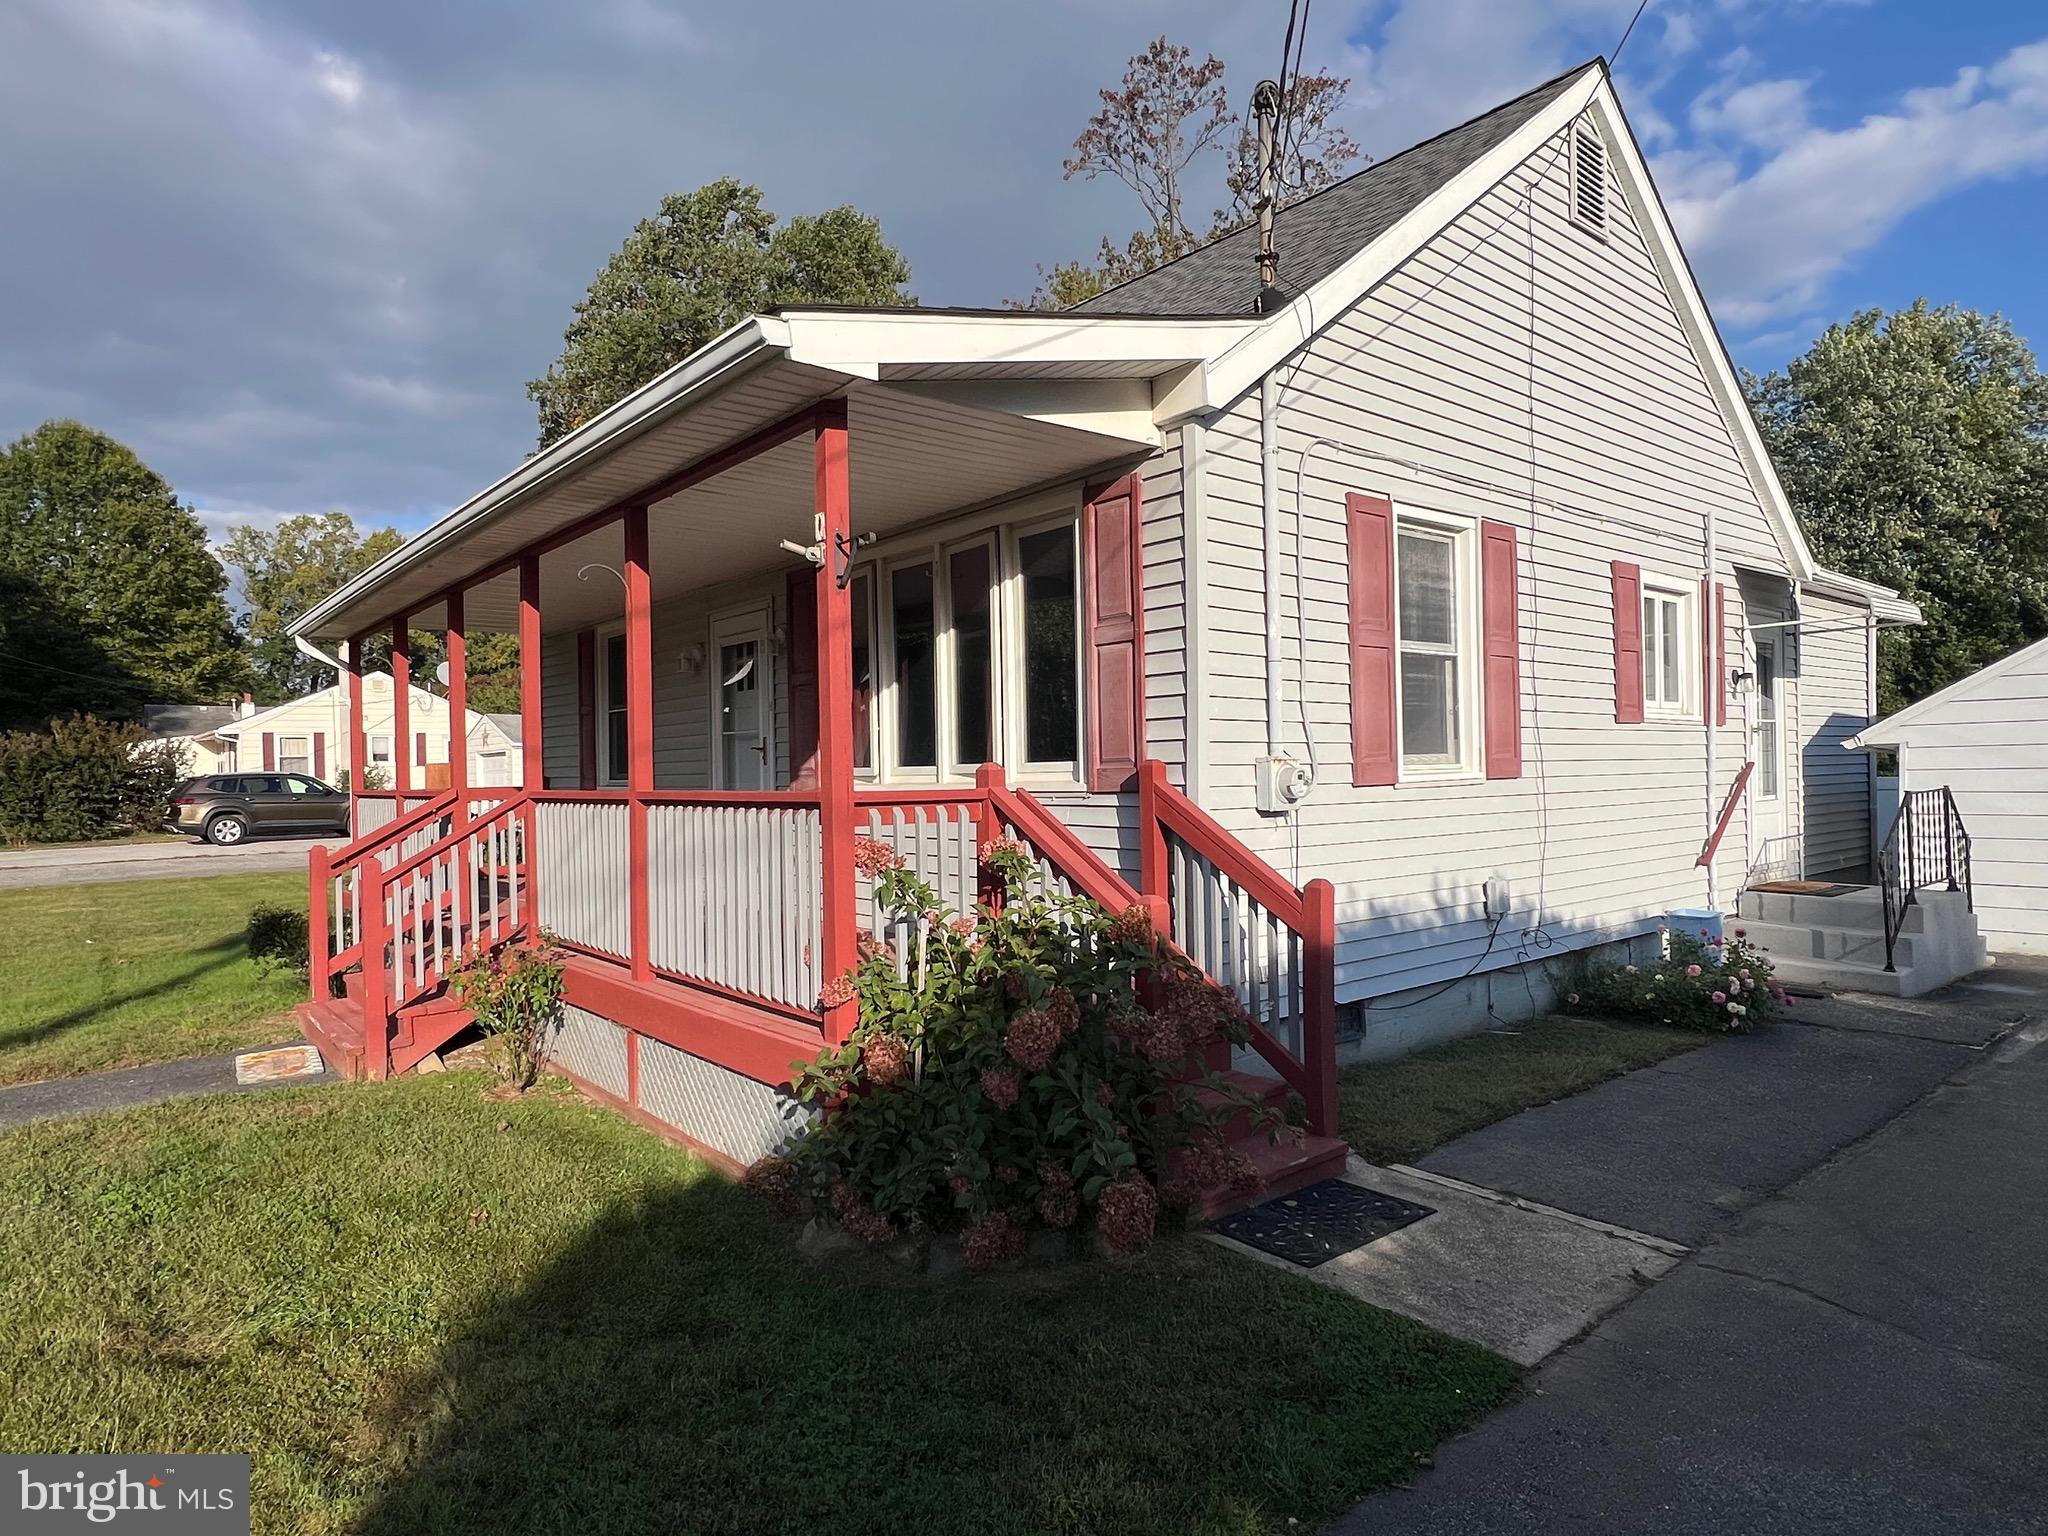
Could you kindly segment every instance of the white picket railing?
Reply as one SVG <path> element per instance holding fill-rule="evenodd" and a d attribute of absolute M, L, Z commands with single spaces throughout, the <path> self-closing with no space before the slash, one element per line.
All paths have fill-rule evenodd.
<path fill-rule="evenodd" d="M 561 800 L 538 797 L 535 809 L 535 849 L 538 915 L 542 926 L 567 942 L 624 960 L 631 956 L 629 808 L 624 798 Z"/>
<path fill-rule="evenodd" d="M 386 995 L 394 1009 L 433 993 L 472 950 L 506 943 L 521 932 L 531 914 L 522 808 L 515 805 L 479 820 L 465 822 L 462 828 L 433 842 L 385 876 L 390 974 Z"/>
<path fill-rule="evenodd" d="M 1293 1053 L 1302 1053 L 1302 1028 L 1305 1006 L 1303 937 L 1184 840 L 1167 829 L 1165 836 L 1173 937 L 1185 953 L 1217 984 L 1232 993 L 1261 1024 Z"/>
<path fill-rule="evenodd" d="M 648 807 L 649 958 L 653 968 L 804 1011 L 816 1006 L 821 986 L 822 836 L 816 804 L 783 802 L 739 803 L 724 800 L 707 803 L 653 803 Z"/>

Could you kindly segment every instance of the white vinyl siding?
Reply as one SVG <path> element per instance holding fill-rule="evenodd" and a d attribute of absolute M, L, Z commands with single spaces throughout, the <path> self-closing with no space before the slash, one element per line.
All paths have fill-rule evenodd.
<path fill-rule="evenodd" d="M 1323 875 L 1338 883 L 1340 999 L 1378 996 L 1649 928 L 1668 907 L 1701 902 L 1705 878 L 1694 866 L 1707 830 L 1703 727 L 1698 718 L 1614 723 L 1612 560 L 1640 563 L 1646 588 L 1698 589 L 1706 512 L 1715 511 L 1731 655 L 1744 623 L 1734 564 L 1784 570 L 1784 557 L 1620 191 L 1610 183 L 1604 243 L 1569 227 L 1569 154 L 1560 135 L 1280 368 L 1283 547 L 1292 552 L 1294 471 L 1313 440 L 1331 441 L 1305 460 L 1303 614 L 1290 552 L 1280 571 L 1284 671 L 1283 748 L 1302 751 L 1293 638 L 1306 620 L 1306 708 L 1319 762 L 1319 786 L 1295 826 L 1254 812 L 1253 763 L 1265 744 L 1258 400 L 1254 390 L 1206 426 L 1204 536 L 1205 807 L 1295 881 Z M 1386 493 L 1400 511 L 1504 520 L 1518 531 L 1524 771 L 1519 779 L 1351 788 L 1344 494 Z M 1732 904 L 1746 861 L 1747 823 L 1738 814 L 1717 861 L 1722 898 Z M 1742 727 L 1733 718 L 1719 736 L 1715 804 L 1742 762 Z M 1513 912 L 1490 945 L 1483 884 L 1495 873 L 1508 878 Z M 1519 201 L 1535 180 L 1534 212 Z"/>
<path fill-rule="evenodd" d="M 1808 594 L 1801 598 L 1803 622 L 1797 642 L 1798 671 L 1792 686 L 1799 724 L 1787 747 L 1796 747 L 1801 760 L 1804 869 L 1810 877 L 1863 868 L 1871 861 L 1874 759 L 1872 753 L 1844 751 L 1843 744 L 1869 723 L 1871 663 L 1865 608 Z"/>
<path fill-rule="evenodd" d="M 1997 674 L 1965 683 L 1955 696 L 1891 737 L 1901 744 L 1902 789 L 1950 788 L 1971 838 L 1976 920 L 1991 951 L 2048 956 L 2048 643 L 2038 643 Z"/>

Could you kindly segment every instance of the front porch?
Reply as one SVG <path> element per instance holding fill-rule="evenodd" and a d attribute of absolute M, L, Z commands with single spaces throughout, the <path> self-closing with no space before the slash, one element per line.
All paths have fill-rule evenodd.
<path fill-rule="evenodd" d="M 1026 843 L 1051 881 L 1114 910 L 1144 904 L 1158 927 L 1253 1014 L 1256 1049 L 1234 1065 L 1300 1101 L 1313 1138 L 1267 1168 L 1273 1186 L 1334 1168 L 1334 901 L 1327 881 L 1293 887 L 1174 790 L 1166 767 L 1143 759 L 1142 487 L 1130 446 L 1064 426 L 1038 429 L 1038 457 L 992 470 L 970 413 L 951 412 L 961 430 L 919 454 L 877 430 L 884 476 L 864 481 L 860 401 L 834 395 L 748 434 L 520 547 L 470 549 L 470 571 L 375 623 L 367 596 L 351 615 L 349 657 L 384 632 L 401 681 L 423 618 L 445 632 L 452 719 L 465 705 L 464 643 L 473 626 L 513 627 L 520 637 L 525 788 L 423 790 L 401 757 L 393 789 L 364 799 L 355 843 L 312 858 L 312 996 L 300 1011 L 308 1035 L 338 1070 L 375 1079 L 410 1069 L 468 1024 L 445 987 L 465 953 L 551 934 L 570 956 L 557 1066 L 629 1114 L 741 1164 L 780 1134 L 793 1064 L 849 1037 L 857 1019 L 828 983 L 853 968 L 862 931 L 883 934 L 853 863 L 860 836 L 895 845 L 954 913 L 973 914 L 981 892 L 979 849 L 1003 834 Z M 963 505 L 938 502 L 944 482 L 997 493 Z"/>

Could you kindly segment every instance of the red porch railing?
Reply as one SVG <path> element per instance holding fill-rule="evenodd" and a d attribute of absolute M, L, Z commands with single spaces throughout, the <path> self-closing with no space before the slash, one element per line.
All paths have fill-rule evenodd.
<path fill-rule="evenodd" d="M 314 855 L 314 999 L 327 999 L 342 971 L 361 966 L 365 1040 L 371 1075 L 381 1075 L 381 1046 L 400 1010 L 434 996 L 469 946 L 507 943 L 545 926 L 569 949 L 618 965 L 622 977 L 675 984 L 762 1011 L 761 1016 L 818 1028 L 825 971 L 822 938 L 830 907 L 820 798 L 811 791 L 643 791 L 524 790 L 459 817 L 445 795 L 332 856 Z M 1115 910 L 1145 904 L 1161 932 L 1252 1015 L 1252 1048 L 1304 1100 L 1311 1129 L 1331 1135 L 1335 1124 L 1334 903 L 1326 880 L 1296 889 L 1167 783 L 1162 765 L 1142 765 L 1137 801 L 1142 878 L 1138 889 L 1028 791 L 1007 787 L 1000 768 L 984 766 L 973 786 L 858 790 L 852 827 L 895 846 L 952 910 L 970 913 L 983 897 L 980 847 L 1006 830 L 1028 844 L 1052 883 Z M 856 919 L 879 932 L 882 916 L 868 907 Z"/>

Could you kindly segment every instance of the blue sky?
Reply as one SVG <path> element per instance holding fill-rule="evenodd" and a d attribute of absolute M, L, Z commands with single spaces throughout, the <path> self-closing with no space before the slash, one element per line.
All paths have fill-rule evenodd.
<path fill-rule="evenodd" d="M 329 507 L 414 530 L 514 465 L 534 440 L 524 383 L 553 358 L 572 304 L 625 232 L 665 194 L 729 173 L 757 182 L 785 215 L 850 202 L 881 217 L 925 302 L 987 304 L 1030 292 L 1038 265 L 1081 254 L 1138 223 L 1130 195 L 1109 182 L 1065 182 L 1059 167 L 1102 86 L 1159 33 L 1229 60 L 1233 105 L 1278 62 L 1279 0 L 1044 0 L 1029 9 L 962 0 L 717 4 L 704 0 L 293 0 L 9 0 L 0 23 L 0 192 L 12 214 L 0 250 L 0 438 L 72 414 L 129 441 L 219 528 Z M 2048 308 L 2035 255 L 2048 238 L 2048 11 L 2012 0 L 1653 0 L 1619 64 L 1620 91 L 1733 352 L 1748 367 L 1780 365 L 1831 319 L 1920 296 L 2000 310 L 2048 346 Z M 1319 0 L 1306 57 L 1353 79 L 1346 125 L 1371 154 L 1390 154 L 1615 44 L 1636 0 Z"/>

